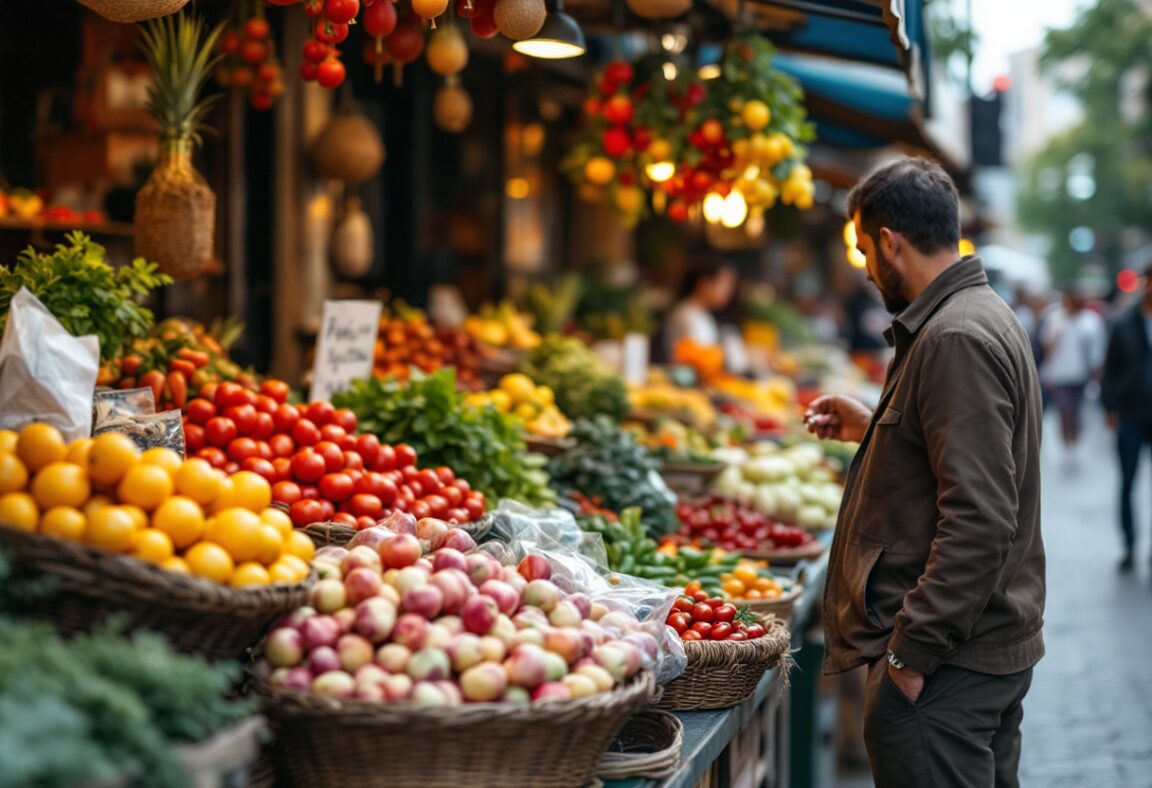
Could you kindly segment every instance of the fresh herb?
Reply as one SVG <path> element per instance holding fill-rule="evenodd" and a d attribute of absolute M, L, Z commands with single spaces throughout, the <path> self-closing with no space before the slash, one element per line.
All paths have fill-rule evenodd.
<path fill-rule="evenodd" d="M 36 296 L 70 333 L 76 336 L 94 334 L 99 338 L 101 358 L 106 360 L 118 357 L 133 340 L 146 336 L 153 324 L 153 313 L 139 302 L 153 290 L 174 281 L 168 276 L 157 272 L 157 266 L 139 258 L 116 270 L 105 262 L 105 249 L 80 231 L 66 235 L 67 243 L 58 245 L 52 254 L 38 254 L 31 246 L 20 254 L 14 267 L 0 266 L 0 329 L 6 322 L 12 298 L 23 286 Z"/>
<path fill-rule="evenodd" d="M 457 390 L 455 372 L 450 368 L 428 375 L 414 369 L 409 383 L 372 378 L 355 382 L 349 390 L 334 396 L 333 403 L 338 407 L 350 408 L 356 413 L 361 430 L 375 434 L 386 443 L 406 443 L 414 447 L 421 467 L 447 466 L 493 502 L 506 498 L 532 505 L 550 505 L 556 498 L 549 488 L 544 457 L 529 453 L 521 433 L 519 420 L 488 405 L 481 407 L 467 403 L 464 395 Z"/>
<path fill-rule="evenodd" d="M 592 418 L 603 415 L 618 421 L 624 417 L 628 410 L 627 392 L 622 379 L 607 369 L 601 360 L 578 339 L 551 335 L 525 357 L 520 370 L 539 385 L 549 386 L 554 391 L 558 407 L 569 419 Z"/>
<path fill-rule="evenodd" d="M 600 502 L 605 508 L 620 512 L 632 506 L 643 510 L 644 523 L 652 535 L 673 533 L 679 526 L 674 507 L 675 498 L 656 471 L 657 465 L 648 452 L 636 443 L 634 436 L 607 418 L 579 421 L 569 436 L 577 441 L 575 447 L 552 459 L 548 467 L 553 486 L 560 495 L 567 497 L 574 493 L 581 493 Z"/>

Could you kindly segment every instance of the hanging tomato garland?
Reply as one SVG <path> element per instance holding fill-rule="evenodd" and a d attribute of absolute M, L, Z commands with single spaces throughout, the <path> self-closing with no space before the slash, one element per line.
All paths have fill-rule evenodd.
<path fill-rule="evenodd" d="M 259 2 L 238 4 L 233 10 L 233 15 L 220 39 L 219 47 L 223 58 L 216 71 L 216 79 L 221 86 L 248 90 L 250 105 L 257 110 L 268 110 L 284 91 L 282 68 L 276 54 L 270 26 L 264 15 L 263 5 Z"/>

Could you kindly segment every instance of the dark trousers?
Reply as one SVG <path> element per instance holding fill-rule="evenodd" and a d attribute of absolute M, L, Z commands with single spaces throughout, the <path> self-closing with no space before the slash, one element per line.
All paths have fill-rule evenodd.
<path fill-rule="evenodd" d="M 1141 454 L 1145 446 L 1152 446 L 1152 427 L 1141 424 L 1125 416 L 1121 416 L 1117 428 L 1117 443 L 1122 479 L 1120 498 L 1121 525 L 1126 553 L 1132 553 L 1135 544 L 1136 536 L 1132 501 L 1134 483 L 1138 468 Z"/>
<path fill-rule="evenodd" d="M 994 676 L 943 664 L 925 680 L 924 690 L 913 704 L 888 675 L 886 659 L 870 665 L 865 707 L 864 734 L 876 788 L 1017 788 L 1021 745 L 1020 725 L 1023 715 L 1021 703 L 1031 684 L 1032 669 L 1005 676 Z"/>

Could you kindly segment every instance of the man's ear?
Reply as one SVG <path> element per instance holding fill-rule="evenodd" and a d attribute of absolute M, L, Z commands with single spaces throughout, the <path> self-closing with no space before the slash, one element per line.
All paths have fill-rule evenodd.
<path fill-rule="evenodd" d="M 883 252 L 887 259 L 891 260 L 895 258 L 900 244 L 900 240 L 896 233 L 886 227 L 881 227 L 879 230 L 878 241 Z"/>

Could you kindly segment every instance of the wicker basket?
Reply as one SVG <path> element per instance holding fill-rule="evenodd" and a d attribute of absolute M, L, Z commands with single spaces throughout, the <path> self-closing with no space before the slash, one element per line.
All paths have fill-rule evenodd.
<path fill-rule="evenodd" d="M 672 775 L 678 766 L 683 740 L 683 724 L 678 718 L 667 712 L 649 708 L 632 717 L 616 737 L 609 749 L 602 757 L 595 773 L 600 780 L 618 780 L 641 777 L 657 779 Z"/>
<path fill-rule="evenodd" d="M 307 603 L 314 577 L 298 585 L 276 584 L 254 589 L 233 589 L 207 580 L 173 573 L 134 558 L 100 551 L 80 545 L 0 526 L 0 545 L 11 553 L 15 565 L 52 577 L 56 592 L 34 603 L 30 613 L 51 621 L 65 634 L 87 631 L 111 615 L 118 615 L 128 631 L 145 628 L 165 635 L 177 650 L 216 659 L 242 657 L 279 617 Z"/>
<path fill-rule="evenodd" d="M 278 785 L 407 788 L 456 788 L 465 784 L 471 788 L 567 788 L 585 785 L 596 772 L 599 759 L 629 717 L 646 706 L 654 693 L 654 679 L 647 671 L 615 691 L 572 701 L 536 704 L 469 704 L 461 706 L 436 707 L 333 700 L 259 687 L 265 695 L 265 712 L 277 730 L 274 758 Z"/>
<path fill-rule="evenodd" d="M 175 749 L 176 757 L 189 773 L 191 785 L 195 788 L 218 788 L 225 785 L 239 784 L 240 780 L 246 780 L 261 753 L 260 739 L 267 727 L 263 717 L 256 715 L 241 721 L 215 734 L 207 740 L 193 744 L 181 745 Z"/>
<path fill-rule="evenodd" d="M 740 704 L 752 696 L 765 671 L 773 666 L 786 667 L 792 637 L 785 623 L 770 616 L 763 621 L 767 631 L 763 637 L 748 641 L 688 641 L 683 644 L 688 657 L 688 667 L 682 675 L 666 685 L 662 696 L 656 704 L 658 708 L 674 711 L 691 711 L 726 708 Z"/>
<path fill-rule="evenodd" d="M 192 165 L 190 144 L 178 144 L 165 150 L 152 174 L 136 196 L 134 226 L 135 254 L 159 265 L 159 270 L 179 280 L 199 275 L 212 260 L 215 229 L 216 197 L 203 177 Z"/>
<path fill-rule="evenodd" d="M 109 20 L 122 23 L 135 23 L 175 13 L 188 3 L 188 0 L 79 0 L 80 3 Z"/>
<path fill-rule="evenodd" d="M 742 552 L 745 557 L 760 560 L 767 560 L 771 565 L 788 566 L 796 565 L 802 561 L 813 561 L 819 558 L 825 552 L 825 545 L 817 540 L 801 547 L 794 548 L 746 550 Z"/>

